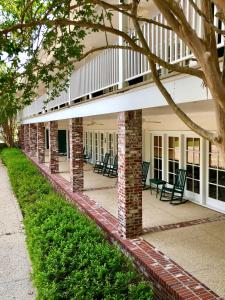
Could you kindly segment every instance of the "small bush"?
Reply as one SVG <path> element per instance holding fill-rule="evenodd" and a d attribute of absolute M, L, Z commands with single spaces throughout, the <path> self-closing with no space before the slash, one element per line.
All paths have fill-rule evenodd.
<path fill-rule="evenodd" d="M 54 192 L 50 185 L 44 178 L 37 169 L 18 149 L 4 149 L 1 154 L 2 160 L 7 167 L 14 191 L 17 197 L 24 215 L 24 221 L 27 237 L 27 243 L 33 267 L 33 280 L 37 290 L 37 299 L 74 299 L 78 300 L 82 299 L 86 300 L 99 299 L 114 300 L 120 299 L 141 300 L 152 299 L 153 295 L 151 287 L 134 268 L 129 260 L 114 246 L 108 243 L 104 234 L 93 222 Z"/>

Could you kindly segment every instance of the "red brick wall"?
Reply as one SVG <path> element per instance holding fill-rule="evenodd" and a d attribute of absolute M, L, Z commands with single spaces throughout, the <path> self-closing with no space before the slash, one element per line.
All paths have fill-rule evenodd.
<path fill-rule="evenodd" d="M 33 124 L 35 123 L 31 124 L 30 125 L 30 138 L 29 143 L 30 141 L 30 155 L 32 156 L 36 156 L 37 154 L 37 124 Z"/>
<path fill-rule="evenodd" d="M 69 129 L 69 133 L 70 155 L 70 176 L 71 188 L 73 192 L 78 191 L 82 191 L 84 186 L 83 162 L 83 119 L 81 118 L 75 118 L 71 119 L 70 118 Z"/>
<path fill-rule="evenodd" d="M 44 163 L 45 161 L 45 130 L 44 123 L 38 123 L 37 126 L 37 148 L 38 162 L 40 163 Z"/>
<path fill-rule="evenodd" d="M 121 237 L 132 238 L 141 234 L 142 230 L 142 188 L 141 175 L 142 153 L 142 110 L 135 110 L 137 111 L 120 112 L 118 118 L 118 208 L 119 230 Z"/>
<path fill-rule="evenodd" d="M 50 121 L 49 123 L 50 133 L 49 131 L 50 139 L 49 151 L 50 161 L 50 169 L 51 173 L 55 173 L 59 171 L 58 151 L 58 122 L 56 121 Z"/>
<path fill-rule="evenodd" d="M 27 125 L 24 125 L 24 144 L 25 152 L 29 153 L 30 149 L 30 131 L 29 124 L 25 124 Z"/>
<path fill-rule="evenodd" d="M 24 133 L 25 131 L 24 126 L 26 125 L 21 124 L 18 129 L 18 140 L 19 146 L 22 148 L 20 149 L 24 149 Z"/>

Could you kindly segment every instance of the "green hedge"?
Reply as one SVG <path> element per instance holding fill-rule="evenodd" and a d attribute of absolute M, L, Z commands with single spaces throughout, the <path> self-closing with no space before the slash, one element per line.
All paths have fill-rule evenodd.
<path fill-rule="evenodd" d="M 37 290 L 37 299 L 74 299 L 78 300 L 82 299 L 86 300 L 99 299 L 132 299 L 136 300 L 147 299 L 152 299 L 153 295 L 151 287 L 134 268 L 129 260 L 114 246 L 108 243 L 104 234 L 92 221 L 81 213 L 56 193 L 53 190 L 51 186 L 40 173 L 37 169 L 18 149 L 4 149 L 1 154 L 2 160 L 7 167 L 11 182 L 24 216 L 24 221 L 27 238 L 27 243 L 33 267 L 33 280 Z"/>

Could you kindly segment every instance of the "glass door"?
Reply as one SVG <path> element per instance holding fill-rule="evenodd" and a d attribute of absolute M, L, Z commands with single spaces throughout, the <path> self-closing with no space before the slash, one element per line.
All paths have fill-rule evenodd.
<path fill-rule="evenodd" d="M 94 135 L 94 160 L 97 161 L 99 160 L 99 143 L 98 136 L 98 132 L 95 132 Z"/>
<path fill-rule="evenodd" d="M 93 147 L 93 133 L 91 132 L 89 132 L 89 147 L 90 159 L 92 163 L 94 158 Z"/>
<path fill-rule="evenodd" d="M 186 166 L 187 174 L 186 189 L 188 196 L 190 199 L 199 201 L 200 199 L 200 138 L 187 137 L 186 140 Z"/>
<path fill-rule="evenodd" d="M 109 164 L 113 164 L 114 154 L 114 134 L 112 133 L 108 133 L 108 143 L 107 147 L 108 146 L 107 148 L 110 155 L 109 162 Z"/>
<path fill-rule="evenodd" d="M 168 137 L 168 181 L 170 184 L 174 184 L 175 182 L 175 175 L 178 168 L 179 170 L 180 154 L 180 144 L 179 137 Z"/>
<path fill-rule="evenodd" d="M 104 133 L 102 132 L 100 132 L 100 161 L 103 161 L 104 159 L 105 149 L 104 145 L 105 147 L 105 142 Z"/>
<path fill-rule="evenodd" d="M 162 179 L 162 136 L 154 136 L 153 149 L 154 147 L 153 156 L 154 154 L 153 165 L 153 174 L 154 178 L 161 179 Z"/>
<path fill-rule="evenodd" d="M 225 210 L 225 167 L 216 147 L 216 146 L 211 143 L 209 143 L 208 150 L 209 148 L 208 170 L 208 195 L 207 204 L 216 208 L 219 209 Z"/>

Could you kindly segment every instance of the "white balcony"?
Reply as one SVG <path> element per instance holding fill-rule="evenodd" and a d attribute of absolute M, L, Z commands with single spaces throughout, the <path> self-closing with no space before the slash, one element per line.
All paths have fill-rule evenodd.
<path fill-rule="evenodd" d="M 115 90 L 124 85 L 124 83 L 128 85 L 131 80 L 140 77 L 140 81 L 145 81 L 145 75 L 150 74 L 149 64 L 145 56 L 139 53 L 130 50 L 106 49 L 72 73 L 68 90 L 62 92 L 60 96 L 46 104 L 47 99 L 47 95 L 44 95 L 35 100 L 32 104 L 24 109 L 22 113 L 22 119 L 24 119 L 56 109 L 66 105 L 73 105 L 102 94 Z M 152 52 L 164 60 L 173 64 L 178 63 L 188 65 L 193 57 L 191 52 L 181 39 L 179 39 L 176 34 L 171 31 L 153 24 L 145 23 L 142 26 L 142 31 L 149 46 Z M 189 3 L 190 1 L 180 0 L 185 9 L 187 19 L 200 37 L 203 35 L 202 22 L 201 18 Z M 216 37 L 218 48 L 224 47 L 224 37 L 218 34 Z M 159 14 L 153 18 L 157 22 L 166 24 L 166 22 L 161 14 Z M 219 25 L 219 19 L 215 16 L 214 20 L 215 26 Z M 122 55 L 123 64 L 119 64 L 119 56 Z M 120 76 L 121 72 L 123 75 L 121 80 Z M 133 31 L 131 35 L 136 34 Z M 220 24 L 224 30 L 224 26 Z"/>

